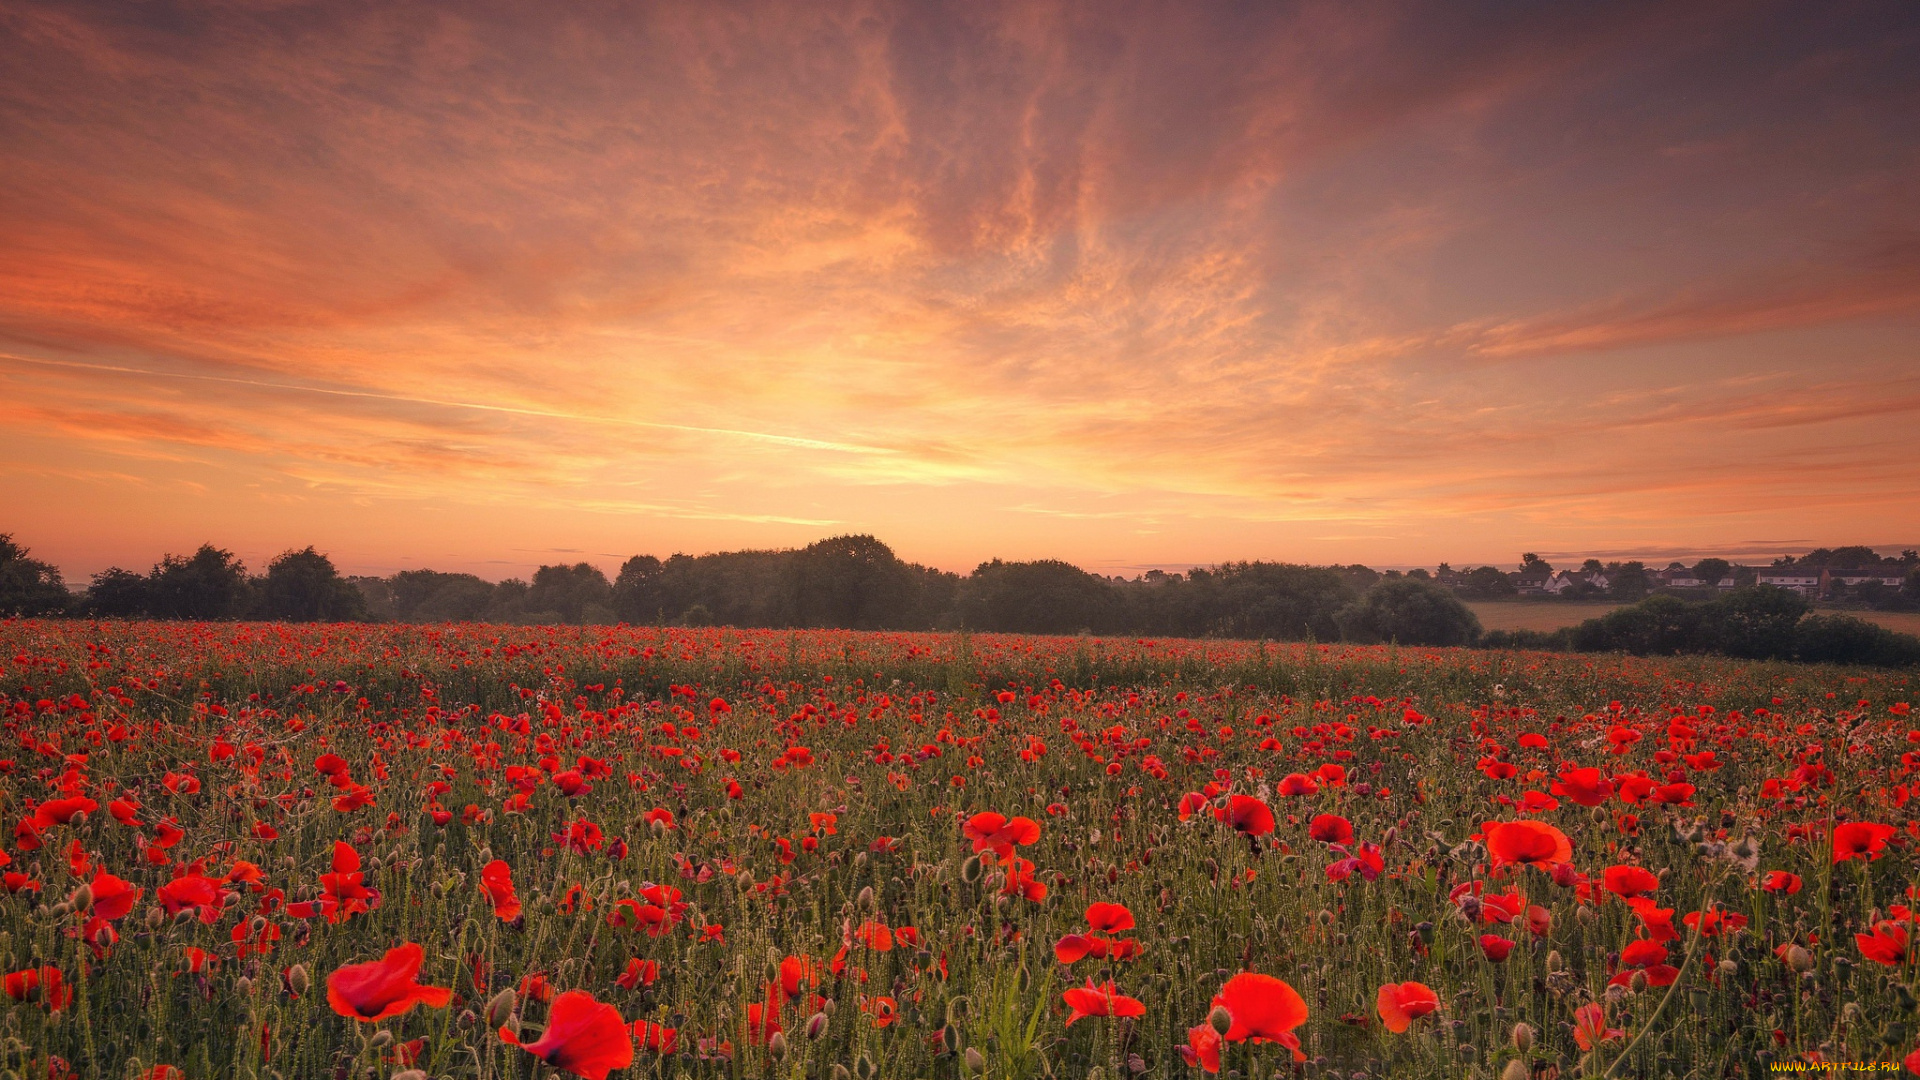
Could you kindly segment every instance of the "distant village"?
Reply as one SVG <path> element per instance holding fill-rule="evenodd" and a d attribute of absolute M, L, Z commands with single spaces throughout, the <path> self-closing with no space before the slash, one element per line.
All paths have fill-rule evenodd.
<path fill-rule="evenodd" d="M 1896 557 L 1883 556 L 1867 547 L 1843 547 L 1784 557 L 1767 566 L 1740 565 L 1721 558 L 1704 558 L 1690 566 L 1676 560 L 1659 570 L 1638 561 L 1612 562 L 1589 558 L 1576 568 L 1557 568 L 1530 552 L 1513 572 L 1486 565 L 1458 571 L 1443 562 L 1434 573 L 1415 568 L 1407 576 L 1431 579 L 1469 598 L 1490 599 L 1509 597 L 1636 600 L 1659 591 L 1698 596 L 1755 584 L 1791 590 L 1811 599 L 1879 606 L 1878 602 L 1920 596 L 1920 553 L 1909 548 Z"/>

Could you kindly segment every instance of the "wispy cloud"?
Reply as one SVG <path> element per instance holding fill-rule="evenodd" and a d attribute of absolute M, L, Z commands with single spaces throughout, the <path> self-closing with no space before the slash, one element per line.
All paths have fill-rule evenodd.
<path fill-rule="evenodd" d="M 53 1 L 1 3 L 0 142 L 0 375 L 9 530 L 77 568 L 152 558 L 151 546 L 218 538 L 262 552 L 322 539 L 369 567 L 452 550 L 474 568 L 560 543 L 595 552 L 800 544 L 828 531 L 874 531 L 915 557 L 965 569 L 986 555 L 1056 555 L 1105 566 L 1254 557 L 1407 563 L 1533 547 L 1635 550 L 1798 533 L 1809 513 L 1864 536 L 1920 535 L 1920 471 L 1904 434 L 1920 406 L 1920 159 L 1919 20 L 1910 13 L 1635 3 L 1599 11 L 1466 5 L 935 3 L 683 5 L 539 13 L 505 4 L 129 5 Z"/>

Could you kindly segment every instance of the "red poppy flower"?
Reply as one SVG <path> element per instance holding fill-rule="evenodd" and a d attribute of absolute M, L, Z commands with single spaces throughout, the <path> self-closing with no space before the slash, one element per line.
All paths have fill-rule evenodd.
<path fill-rule="evenodd" d="M 1637 897 L 1626 901 L 1641 920 L 1650 937 L 1657 941 L 1669 941 L 1678 938 L 1678 933 L 1673 926 L 1672 921 L 1674 910 L 1669 908 L 1659 908 L 1652 900 L 1642 897 Z"/>
<path fill-rule="evenodd" d="M 1742 930 L 1749 922 L 1746 916 L 1716 908 L 1708 911 L 1688 913 L 1682 922 L 1689 927 L 1697 927 L 1702 936 L 1710 937 Z"/>
<path fill-rule="evenodd" d="M 1270 808 L 1259 799 L 1244 795 L 1232 795 L 1229 800 L 1228 806 L 1215 811 L 1218 819 L 1226 822 L 1235 830 L 1251 838 L 1255 838 L 1272 833 L 1275 827 L 1275 818 Z"/>
<path fill-rule="evenodd" d="M 531 1044 L 522 1044 L 517 1036 L 507 1028 L 501 1028 L 499 1034 L 503 1041 L 516 1045 L 553 1066 L 592 1080 L 603 1080 L 611 1070 L 628 1067 L 634 1058 L 632 1032 L 613 1005 L 597 1002 L 587 991 L 571 990 L 556 997 L 549 1014 L 548 1024 L 540 1039 Z"/>
<path fill-rule="evenodd" d="M 1557 865 L 1570 862 L 1572 857 L 1572 843 L 1560 830 L 1543 822 L 1525 820 L 1514 822 L 1487 822 L 1482 825 L 1494 869 L 1507 865 L 1535 865 L 1550 869 Z"/>
<path fill-rule="evenodd" d="M 864 946 L 877 952 L 891 951 L 894 945 L 893 935 L 886 925 L 872 921 L 865 921 L 853 933 L 853 938 Z"/>
<path fill-rule="evenodd" d="M 1208 1022 L 1189 1029 L 1189 1043 L 1176 1047 L 1187 1066 L 1202 1068 L 1206 1073 L 1215 1074 L 1220 1072 L 1221 1064 L 1220 1060 L 1223 1040 L 1220 1034 Z"/>
<path fill-rule="evenodd" d="M 1595 1003 L 1576 1009 L 1573 1034 L 1576 1042 L 1582 1050 L 1590 1051 L 1601 1042 L 1624 1038 L 1624 1030 L 1608 1028 L 1603 1006 Z"/>
<path fill-rule="evenodd" d="M 1875 925 L 1870 933 L 1855 934 L 1856 943 L 1864 957 L 1877 963 L 1888 966 L 1899 966 L 1908 960 L 1909 935 L 1907 927 L 1898 922 L 1882 921 Z"/>
<path fill-rule="evenodd" d="M 632 1026 L 633 1035 L 643 1048 L 654 1054 L 663 1056 L 675 1053 L 677 1048 L 677 1030 L 642 1019 L 634 1022 Z"/>
<path fill-rule="evenodd" d="M 1645 868 L 1625 865 L 1616 865 L 1606 869 L 1603 874 L 1603 881 L 1607 890 L 1625 899 L 1652 893 L 1659 888 L 1659 878 Z"/>
<path fill-rule="evenodd" d="M 517 897 L 511 877 L 511 867 L 503 860 L 495 859 L 484 867 L 481 873 L 479 887 L 492 903 L 496 915 L 503 920 L 510 921 L 521 914 L 522 906 Z"/>
<path fill-rule="evenodd" d="M 1305 1061 L 1297 1037 L 1291 1032 L 1308 1018 L 1308 1009 L 1303 999 L 1289 984 L 1273 976 L 1244 972 L 1229 978 L 1211 1004 L 1226 1009 L 1232 1021 L 1224 1037 L 1229 1043 L 1248 1040 L 1277 1042 L 1293 1050 L 1296 1061 Z"/>
<path fill-rule="evenodd" d="M 1349 820 L 1338 815 L 1322 814 L 1313 818 L 1309 827 L 1309 834 L 1312 839 L 1330 844 L 1350 845 L 1354 838 L 1354 830 Z"/>
<path fill-rule="evenodd" d="M 101 870 L 96 870 L 90 884 L 93 900 L 93 913 L 95 917 L 111 921 L 118 920 L 129 913 L 144 891 L 125 880 Z"/>
<path fill-rule="evenodd" d="M 631 990 L 643 985 L 651 985 L 657 980 L 659 969 L 658 961 L 631 958 L 624 973 L 616 978 L 616 983 L 623 988 Z"/>
<path fill-rule="evenodd" d="M 1867 822 L 1848 822 L 1836 827 L 1832 836 L 1833 862 L 1837 863 L 1863 857 L 1871 861 L 1883 857 L 1887 841 L 1896 831 L 1893 826 Z"/>
<path fill-rule="evenodd" d="M 37 988 L 41 989 L 41 1000 L 50 1011 L 59 1011 L 71 1003 L 72 989 L 64 985 L 64 976 L 58 967 L 42 966 L 7 974 L 2 984 L 7 995 L 14 1000 L 26 1000 L 30 992 Z"/>
<path fill-rule="evenodd" d="M 1551 784 L 1552 794 L 1569 799 L 1579 805 L 1589 807 L 1599 806 L 1612 796 L 1615 785 L 1597 768 L 1587 767 L 1567 771 Z"/>
<path fill-rule="evenodd" d="M 1145 1003 L 1134 998 L 1118 994 L 1115 984 L 1109 981 L 1097 988 L 1089 978 L 1084 988 L 1073 988 L 1063 992 L 1063 999 L 1072 1011 L 1066 1022 L 1067 1027 L 1080 1019 L 1090 1017 L 1134 1017 L 1146 1015 Z"/>
<path fill-rule="evenodd" d="M 1381 986 L 1377 996 L 1377 1009 L 1385 1027 L 1393 1033 L 1404 1033 L 1413 1021 L 1437 1009 L 1440 1001 L 1434 991 L 1423 983 L 1411 981 L 1397 984 L 1389 983 Z"/>
<path fill-rule="evenodd" d="M 1136 927 L 1135 919 L 1130 910 L 1123 905 L 1115 903 L 1097 902 L 1086 908 L 1085 917 L 1091 930 L 1108 933 L 1119 933 Z"/>
<path fill-rule="evenodd" d="M 1277 789 L 1281 796 L 1290 797 L 1316 794 L 1319 789 L 1319 785 L 1313 778 L 1301 773 L 1292 773 L 1284 777 L 1280 782 Z"/>
<path fill-rule="evenodd" d="M 1070 965 L 1086 957 L 1093 951 L 1094 942 L 1086 936 L 1074 932 L 1063 936 L 1055 943 L 1054 952 L 1059 963 Z"/>
<path fill-rule="evenodd" d="M 341 967 L 327 977 L 327 996 L 329 1004 L 338 1015 L 371 1022 L 402 1014 L 421 1003 L 436 1008 L 446 1007 L 451 999 L 451 988 L 418 985 L 415 980 L 424 959 L 424 947 L 415 943 L 406 943 L 387 952 L 380 960 Z"/>
<path fill-rule="evenodd" d="M 973 842 L 973 851 L 977 853 L 992 850 L 1002 859 L 1012 859 L 1015 846 L 1031 845 L 1040 838 L 1041 830 L 1038 823 L 1026 817 L 1009 818 L 993 811 L 973 814 L 966 822 L 963 828 L 964 835 Z"/>
<path fill-rule="evenodd" d="M 1480 935 L 1479 943 L 1485 956 L 1490 960 L 1496 962 L 1501 962 L 1505 961 L 1515 946 L 1515 942 L 1510 939 L 1495 935 Z"/>
<path fill-rule="evenodd" d="M 1803 884 L 1802 878 L 1798 875 L 1783 871 L 1776 870 L 1765 873 L 1761 887 L 1766 891 L 1785 892 L 1790 895 L 1801 891 Z"/>

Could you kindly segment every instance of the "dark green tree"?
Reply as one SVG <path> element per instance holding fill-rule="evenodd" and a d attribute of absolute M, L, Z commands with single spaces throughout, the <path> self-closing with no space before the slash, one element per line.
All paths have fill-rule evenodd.
<path fill-rule="evenodd" d="M 1334 618 L 1344 639 L 1365 644 L 1387 642 L 1425 646 L 1465 646 L 1474 644 L 1482 633 L 1478 618 L 1449 590 L 1416 578 L 1387 579 L 1372 587 L 1359 601 L 1340 610 Z"/>
<path fill-rule="evenodd" d="M 1058 559 L 1009 563 L 997 559 L 980 565 L 961 586 L 958 611 L 964 627 L 990 631 L 1060 634 L 1105 630 L 1117 606 L 1114 590 L 1104 579 Z"/>
<path fill-rule="evenodd" d="M 153 615 L 163 618 L 206 620 L 233 619 L 243 617 L 250 607 L 251 589 L 244 565 L 233 552 L 217 548 L 210 543 L 202 545 L 192 556 L 166 555 L 149 575 Z"/>
<path fill-rule="evenodd" d="M 571 624 L 614 622 L 611 586 L 603 572 L 585 561 L 574 564 L 542 566 L 536 570 L 525 600 L 529 613 L 555 612 L 559 621 Z"/>
<path fill-rule="evenodd" d="M 359 588 L 341 576 L 329 558 L 311 546 L 301 550 L 285 552 L 271 562 L 259 587 L 260 614 L 271 620 L 293 622 L 328 622 L 361 621 L 367 617 L 365 599 Z"/>
<path fill-rule="evenodd" d="M 827 538 L 793 554 L 787 565 L 795 621 L 801 626 L 864 629 L 905 628 L 915 606 L 916 576 L 885 544 L 868 534 Z"/>
<path fill-rule="evenodd" d="M 1715 557 L 1703 558 L 1692 568 L 1695 576 L 1710 586 L 1716 585 L 1732 573 L 1732 565 L 1725 559 Z"/>
<path fill-rule="evenodd" d="M 1795 627 L 1810 608 L 1809 602 L 1796 591 L 1769 586 L 1750 586 L 1736 589 L 1708 603 L 1705 618 L 1710 650 L 1738 657 L 1757 659 L 1791 657 L 1795 646 Z"/>
<path fill-rule="evenodd" d="M 1474 569 L 1467 573 L 1467 581 L 1461 591 L 1465 597 L 1480 599 L 1491 599 L 1515 595 L 1516 589 L 1511 579 L 1496 567 L 1483 566 Z"/>
<path fill-rule="evenodd" d="M 25 615 L 29 616 L 61 614 L 68 610 L 74 599 L 66 588 L 59 570 L 51 564 L 29 557 L 29 549 L 16 543 L 10 534 L 0 534 L 0 616 Z"/>
<path fill-rule="evenodd" d="M 622 621 L 633 624 L 654 624 L 665 621 L 667 600 L 663 586 L 665 566 L 657 557 L 650 555 L 636 555 L 624 562 L 612 585 L 612 606 L 615 613 Z"/>
<path fill-rule="evenodd" d="M 152 592 L 149 577 L 118 567 L 112 567 L 93 576 L 85 601 L 85 610 L 92 616 L 104 618 L 142 618 L 152 615 Z"/>

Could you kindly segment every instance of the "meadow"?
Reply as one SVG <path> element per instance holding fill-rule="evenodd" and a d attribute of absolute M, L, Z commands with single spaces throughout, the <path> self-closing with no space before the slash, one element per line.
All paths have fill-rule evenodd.
<path fill-rule="evenodd" d="M 1249 1076 L 1399 1077 L 1756 1076 L 1783 1062 L 1887 1062 L 1920 1074 L 1913 930 L 1919 823 L 1906 808 L 1920 755 L 1912 674 L 1725 660 L 1244 642 L 720 629 L 14 621 L 2 622 L 0 806 L 11 826 L 0 893 L 0 1067 L 19 1077 L 696 1077 L 811 1078 Z"/>
<path fill-rule="evenodd" d="M 1517 600 L 1473 600 L 1465 602 L 1488 631 L 1531 630 L 1549 632 L 1602 616 L 1625 605 L 1618 602 L 1603 601 Z M 1814 615 L 1842 614 L 1862 619 L 1900 633 L 1920 636 L 1920 612 L 1878 611 L 1821 604 L 1813 606 Z"/>

